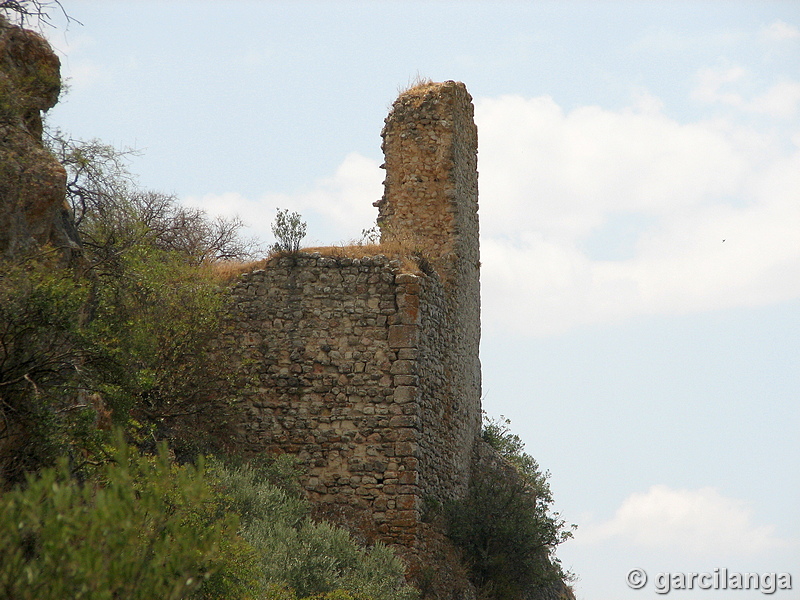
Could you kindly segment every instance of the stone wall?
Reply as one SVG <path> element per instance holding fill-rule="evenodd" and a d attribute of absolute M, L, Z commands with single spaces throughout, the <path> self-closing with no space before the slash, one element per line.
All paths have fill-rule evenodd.
<path fill-rule="evenodd" d="M 232 291 L 233 345 L 255 383 L 243 392 L 248 414 L 242 426 L 247 451 L 297 454 L 309 469 L 304 485 L 318 512 L 348 525 L 370 539 L 379 539 L 411 549 L 418 545 L 423 502 L 429 498 L 443 500 L 461 495 L 469 484 L 471 452 L 480 428 L 480 367 L 478 357 L 480 326 L 476 161 L 477 141 L 470 97 L 463 84 L 448 82 L 417 87 L 398 97 L 383 132 L 387 174 L 385 193 L 379 204 L 383 243 L 413 248 L 418 255 L 416 262 L 379 256 L 347 258 L 334 252 L 292 254 L 273 258 L 261 269 L 243 275 Z"/>
<path fill-rule="evenodd" d="M 420 248 L 443 281 L 443 297 L 422 307 L 420 362 L 422 377 L 419 400 L 423 411 L 423 451 L 448 459 L 448 468 L 443 471 L 425 471 L 420 475 L 431 484 L 425 487 L 441 499 L 463 493 L 469 477 L 471 447 L 480 430 L 481 369 L 479 359 L 480 327 L 480 271 L 478 208 L 477 135 L 471 98 L 463 83 L 450 81 L 439 84 L 420 85 L 400 95 L 394 103 L 382 133 L 386 175 L 384 196 L 377 204 L 383 242 L 400 241 Z M 432 355 L 441 371 L 427 361 Z"/>
<path fill-rule="evenodd" d="M 264 269 L 244 275 L 234 290 L 237 347 L 254 375 L 257 385 L 246 393 L 249 414 L 245 424 L 245 442 L 249 451 L 288 452 L 298 455 L 309 469 L 304 484 L 312 501 L 334 517 L 361 530 L 368 537 L 376 537 L 403 545 L 413 545 L 419 513 L 418 460 L 419 412 L 414 400 L 410 343 L 416 332 L 398 322 L 406 294 L 407 277 L 399 272 L 399 263 L 381 256 L 361 259 L 331 258 L 315 254 L 300 254 L 271 260 Z"/>

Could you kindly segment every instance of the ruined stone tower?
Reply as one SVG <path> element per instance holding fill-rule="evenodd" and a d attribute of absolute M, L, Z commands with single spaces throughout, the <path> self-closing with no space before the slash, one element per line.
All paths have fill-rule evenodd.
<path fill-rule="evenodd" d="M 249 413 L 241 426 L 247 451 L 298 454 L 308 469 L 303 484 L 318 513 L 351 527 L 369 539 L 379 539 L 414 552 L 421 542 L 423 499 L 443 500 L 464 494 L 469 480 L 472 452 L 480 430 L 480 308 L 476 162 L 477 142 L 471 99 L 463 83 L 447 82 L 414 87 L 397 98 L 383 130 L 386 175 L 385 194 L 378 203 L 385 253 L 366 255 L 364 247 L 340 248 L 274 257 L 262 268 L 243 275 L 233 290 L 232 317 L 236 325 L 233 346 L 249 370 L 253 384 L 241 392 Z M 413 269 L 397 247 L 408 249 L 417 256 Z"/>
<path fill-rule="evenodd" d="M 443 282 L 448 327 L 442 334 L 437 352 L 443 354 L 446 375 L 440 382 L 431 377 L 423 378 L 421 393 L 429 397 L 435 390 L 425 386 L 443 385 L 447 401 L 435 407 L 427 422 L 443 419 L 450 429 L 446 432 L 431 428 L 422 433 L 431 437 L 425 447 L 444 455 L 459 450 L 451 465 L 457 477 L 452 482 L 453 489 L 461 490 L 460 482 L 467 480 L 468 454 L 460 455 L 471 443 L 480 424 L 481 372 L 478 353 L 480 340 L 480 272 L 478 206 L 477 140 L 472 99 L 463 83 L 448 81 L 440 84 L 421 84 L 400 95 L 393 105 L 382 133 L 386 173 L 384 196 L 376 204 L 379 209 L 378 222 L 382 233 L 381 242 L 401 241 L 422 249 Z M 442 435 L 447 441 L 445 445 L 438 444 L 434 437 Z"/>

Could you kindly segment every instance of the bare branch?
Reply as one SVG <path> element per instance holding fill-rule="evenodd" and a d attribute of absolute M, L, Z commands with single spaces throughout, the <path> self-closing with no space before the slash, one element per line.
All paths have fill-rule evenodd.
<path fill-rule="evenodd" d="M 25 23 L 27 21 L 35 22 L 40 29 L 42 25 L 53 26 L 51 19 L 51 12 L 54 7 L 60 11 L 68 23 L 74 22 L 80 25 L 84 25 L 82 23 L 68 14 L 64 8 L 60 0 L 0 0 L 0 9 L 9 19 L 13 23 L 22 27 L 33 23 Z"/>

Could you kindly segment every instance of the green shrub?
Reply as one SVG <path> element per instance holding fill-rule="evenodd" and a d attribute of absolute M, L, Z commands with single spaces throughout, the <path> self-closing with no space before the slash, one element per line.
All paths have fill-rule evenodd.
<path fill-rule="evenodd" d="M 277 242 L 273 245 L 272 250 L 276 252 L 298 252 L 300 248 L 300 243 L 306 234 L 306 224 L 302 219 L 300 214 L 295 212 L 289 213 L 288 209 L 279 210 L 275 220 L 272 225 L 272 230 Z"/>
<path fill-rule="evenodd" d="M 235 514 L 220 512 L 213 501 L 212 490 L 203 467 L 170 465 L 164 446 L 157 457 L 141 456 L 120 444 L 113 462 L 106 465 L 95 479 L 80 484 L 69 475 L 65 462 L 28 479 L 27 487 L 18 487 L 0 497 L 0 588 L 4 597 L 20 600 L 104 599 L 123 598 L 130 600 L 194 598 L 244 598 L 253 579 L 253 552 L 237 534 L 239 521 Z"/>
<path fill-rule="evenodd" d="M 481 436 L 505 461 L 511 464 L 530 490 L 536 497 L 538 503 L 544 505 L 550 505 L 553 500 L 548 481 L 549 472 L 542 473 L 536 460 L 524 451 L 525 444 L 520 437 L 510 431 L 510 420 L 502 416 L 498 419 L 489 418 L 484 412 Z"/>
<path fill-rule="evenodd" d="M 215 479 L 215 486 L 219 501 L 226 509 L 239 514 L 244 531 L 262 522 L 280 523 L 292 528 L 299 527 L 309 514 L 310 507 L 307 501 L 301 496 L 299 486 L 295 487 L 292 482 L 297 482 L 296 476 L 292 471 L 292 457 L 283 454 L 279 459 L 256 466 L 246 463 L 235 466 L 227 466 L 217 461 L 213 462 L 210 467 Z"/>
<path fill-rule="evenodd" d="M 464 552 L 471 579 L 485 597 L 500 599 L 518 598 L 531 589 L 551 584 L 564 577 L 554 553 L 557 546 L 573 535 L 557 513 L 551 513 L 552 496 L 547 481 L 547 474 L 541 473 L 535 460 L 523 452 L 524 445 L 519 437 L 510 433 L 507 420 L 498 421 L 486 420 L 482 435 L 483 439 L 492 445 L 506 462 L 499 465 L 484 464 L 475 469 L 467 495 L 463 499 L 447 502 L 444 506 L 448 535 Z"/>
<path fill-rule="evenodd" d="M 103 278 L 95 290 L 93 318 L 88 328 L 98 348 L 102 349 L 107 367 L 102 374 L 100 389 L 118 424 L 126 425 L 130 416 L 140 424 L 155 430 L 157 439 L 170 439 L 172 449 L 189 458 L 199 453 L 221 450 L 217 441 L 233 439 L 230 423 L 234 417 L 231 384 L 236 377 L 236 366 L 232 361 L 220 360 L 215 351 L 217 342 L 224 336 L 224 293 L 207 269 L 186 263 L 181 255 L 144 245 L 131 247 L 118 260 L 118 273 Z"/>
<path fill-rule="evenodd" d="M 270 473 L 245 465 L 234 468 L 217 467 L 215 473 L 225 506 L 241 515 L 242 535 L 258 553 L 262 589 L 271 590 L 268 598 L 314 597 L 345 600 L 349 593 L 359 598 L 372 598 L 376 600 L 409 600 L 415 596 L 415 591 L 404 582 L 404 565 L 388 547 L 379 543 L 367 549 L 360 547 L 345 530 L 325 522 L 315 523 L 309 517 L 309 506 L 306 500 L 268 481 L 287 466 L 279 464 Z"/>
<path fill-rule="evenodd" d="M 93 414 L 84 397 L 84 381 L 96 367 L 91 343 L 81 325 L 82 313 L 89 291 L 87 285 L 43 256 L 0 261 L 0 449 L 0 478 L 10 484 L 23 481 L 25 472 L 53 465 L 57 456 L 71 452 L 72 445 L 85 446 L 94 440 L 92 429 Z"/>

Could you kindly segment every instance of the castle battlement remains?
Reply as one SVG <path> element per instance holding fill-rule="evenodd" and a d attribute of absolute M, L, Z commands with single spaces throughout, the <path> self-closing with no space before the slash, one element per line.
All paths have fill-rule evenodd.
<path fill-rule="evenodd" d="M 377 203 L 383 243 L 409 244 L 422 250 L 421 269 L 405 269 L 402 259 L 381 255 L 351 259 L 322 252 L 273 257 L 264 268 L 243 275 L 233 290 L 236 346 L 255 383 L 243 392 L 248 414 L 242 426 L 248 452 L 293 453 L 301 458 L 309 470 L 303 484 L 318 511 L 361 532 L 366 537 L 413 549 L 419 544 L 424 499 L 446 500 L 463 494 L 468 486 L 474 446 L 479 436 L 481 417 L 479 242 L 478 238 L 477 137 L 471 98 L 463 83 L 449 82 L 418 86 L 398 96 L 382 132 L 386 174 L 384 195 Z"/>

